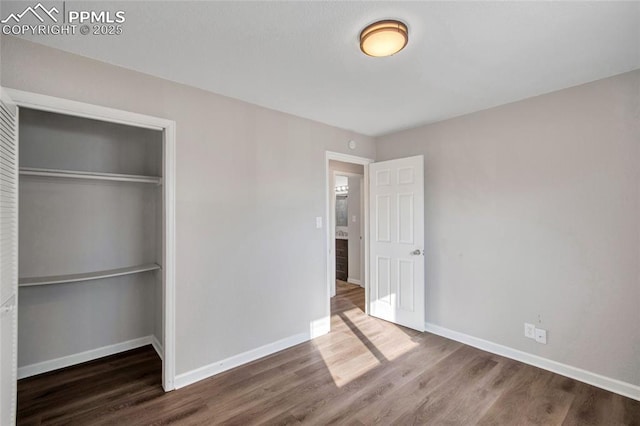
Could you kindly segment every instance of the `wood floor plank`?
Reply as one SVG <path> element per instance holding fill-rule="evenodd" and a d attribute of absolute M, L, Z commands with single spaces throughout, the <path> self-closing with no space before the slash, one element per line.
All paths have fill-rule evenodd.
<path fill-rule="evenodd" d="M 394 422 L 398 424 L 420 424 L 461 425 L 474 424 L 492 404 L 510 385 L 515 379 L 523 364 L 512 361 L 502 360 L 497 362 L 490 357 L 483 357 L 482 361 L 467 371 L 457 375 L 447 382 L 446 386 L 428 396 L 426 401 L 415 411 L 407 413 Z"/>
<path fill-rule="evenodd" d="M 424 403 L 425 399 L 461 371 L 465 371 L 481 361 L 482 352 L 474 348 L 462 346 L 444 359 L 429 368 L 427 368 L 411 381 L 395 390 L 391 398 L 373 399 L 369 406 L 365 406 L 348 418 L 354 418 L 365 424 L 389 424 L 398 418 L 414 410 Z M 408 410 L 409 406 L 413 410 Z"/>
<path fill-rule="evenodd" d="M 331 333 L 167 394 L 161 388 L 161 361 L 150 346 L 19 381 L 18 386 L 18 424 L 23 425 L 268 425 L 372 425 L 376 424 L 477 425 L 640 425 L 640 402 L 561 376 L 434 335 L 405 328 L 364 315 L 364 291 L 358 286 L 337 282 L 337 296 L 332 299 Z"/>
<path fill-rule="evenodd" d="M 640 402 L 631 400 L 596 387 L 564 377 L 559 376 L 555 379 L 566 390 L 571 391 L 575 396 L 573 403 L 572 403 L 563 423 L 563 426 L 591 426 L 607 424 L 618 425 L 622 424 L 633 425 L 640 425 Z"/>
<path fill-rule="evenodd" d="M 530 366 L 523 366 L 523 373 L 510 389 L 497 399 L 480 421 L 479 425 L 495 425 L 516 418 L 528 425 L 555 425 L 562 424 L 575 395 L 559 386 L 553 384 L 553 379 L 556 374 Z"/>

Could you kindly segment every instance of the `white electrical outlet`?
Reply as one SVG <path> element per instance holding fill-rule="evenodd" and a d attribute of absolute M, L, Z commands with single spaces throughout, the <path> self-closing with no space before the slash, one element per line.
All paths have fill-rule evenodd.
<path fill-rule="evenodd" d="M 536 342 L 544 344 L 548 343 L 547 342 L 547 331 L 543 329 L 540 329 L 536 328 L 535 331 L 535 338 Z"/>
<path fill-rule="evenodd" d="M 532 339 L 535 339 L 535 325 L 530 323 L 525 323 L 524 326 L 524 333 L 525 337 Z"/>

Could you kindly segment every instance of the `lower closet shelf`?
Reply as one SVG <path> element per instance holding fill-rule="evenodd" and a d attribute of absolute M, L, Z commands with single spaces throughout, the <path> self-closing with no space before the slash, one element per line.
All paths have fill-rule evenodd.
<path fill-rule="evenodd" d="M 32 277 L 27 277 L 19 278 L 19 286 L 36 286 L 43 285 L 67 283 L 83 281 L 95 280 L 132 274 L 162 269 L 161 266 L 155 263 L 147 264 L 123 268 L 113 269 L 94 272 L 76 274 L 52 276 Z"/>

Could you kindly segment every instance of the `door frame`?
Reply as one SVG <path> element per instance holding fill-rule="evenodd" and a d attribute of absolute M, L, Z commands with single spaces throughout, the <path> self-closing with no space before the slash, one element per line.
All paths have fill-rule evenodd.
<path fill-rule="evenodd" d="M 329 165 L 331 160 L 363 165 L 364 171 L 363 184 L 361 188 L 364 196 L 362 218 L 363 216 L 363 232 L 364 268 L 365 308 L 365 313 L 369 313 L 369 241 L 368 237 L 369 223 L 369 198 L 368 194 L 369 190 L 369 174 L 368 165 L 374 162 L 373 159 L 330 151 L 325 151 L 325 187 L 326 195 L 325 199 L 326 213 L 326 250 L 325 248 L 327 272 L 326 274 L 327 280 L 327 311 L 330 317 L 330 299 L 334 293 L 335 285 L 335 271 L 334 267 L 335 247 L 335 236 L 334 232 L 335 214 L 335 207 L 331 208 L 335 205 L 335 188 L 331 187 L 333 176 Z"/>
<path fill-rule="evenodd" d="M 164 199 L 163 248 L 163 326 L 164 332 L 162 361 L 162 384 L 165 392 L 175 389 L 175 176 L 176 172 L 175 161 L 176 127 L 176 121 L 71 100 L 8 88 L 4 88 L 12 100 L 18 107 L 22 107 L 109 122 L 162 131 L 163 135 L 163 195 Z"/>

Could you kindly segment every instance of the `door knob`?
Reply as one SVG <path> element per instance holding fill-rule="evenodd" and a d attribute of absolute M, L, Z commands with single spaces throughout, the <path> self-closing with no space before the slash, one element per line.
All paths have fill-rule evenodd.
<path fill-rule="evenodd" d="M 412 250 L 411 255 L 415 255 L 417 256 L 422 254 L 422 251 L 419 249 L 417 249 L 413 251 Z"/>

